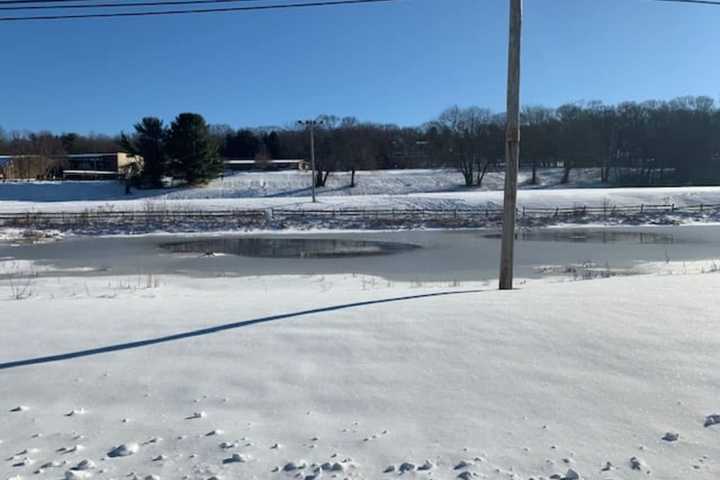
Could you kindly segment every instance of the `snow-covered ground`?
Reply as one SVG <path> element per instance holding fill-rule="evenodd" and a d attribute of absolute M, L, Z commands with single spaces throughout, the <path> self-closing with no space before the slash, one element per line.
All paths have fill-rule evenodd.
<path fill-rule="evenodd" d="M 200 188 L 164 190 L 135 190 L 135 197 L 160 198 L 171 200 L 222 198 L 275 197 L 307 197 L 310 193 L 310 172 L 282 171 L 278 172 L 237 172 L 215 180 Z M 359 171 L 356 175 L 356 187 L 350 188 L 350 174 L 346 172 L 334 172 L 328 178 L 326 187 L 317 189 L 320 196 L 397 195 L 465 190 L 463 177 L 457 170 L 395 170 Z M 35 181 L 10 182 L 0 183 L 0 201 L 24 201 L 45 202 L 68 201 L 98 201 L 127 200 L 124 185 L 114 181 L 67 181 L 63 182 Z M 580 169 L 573 172 L 567 185 L 560 185 L 562 169 L 541 169 L 538 184 L 531 188 L 545 188 L 599 186 L 599 171 L 595 169 Z M 480 190 L 498 190 L 503 188 L 504 173 L 490 172 L 486 177 Z M 523 171 L 520 175 L 520 184 L 528 184 L 531 172 Z"/>
<path fill-rule="evenodd" d="M 414 194 L 383 195 L 323 196 L 316 205 L 306 197 L 261 197 L 231 198 L 213 197 L 209 198 L 179 199 L 164 196 L 139 198 L 125 198 L 118 200 L 86 200 L 46 202 L 38 201 L 0 201 L 0 212 L 73 212 L 102 209 L 124 210 L 197 210 L 287 208 L 324 209 L 360 208 L 401 208 L 432 209 L 495 208 L 502 205 L 502 190 L 481 190 Z M 598 188 L 532 189 L 520 190 L 518 200 L 520 207 L 537 208 L 561 208 L 581 206 L 660 204 L 674 204 L 678 206 L 720 203 L 720 187 L 665 187 L 661 188 Z"/>
<path fill-rule="evenodd" d="M 716 479 L 720 474 L 720 425 L 706 427 L 720 411 L 717 354 L 720 344 L 716 308 L 720 274 L 695 274 L 665 265 L 665 274 L 579 282 L 530 281 L 514 292 L 500 292 L 487 283 L 396 283 L 381 278 L 346 275 L 199 279 L 174 276 L 34 279 L 28 300 L 10 300 L 10 286 L 0 286 L 0 478 L 159 478 L 163 479 L 300 478 L 454 478 L 521 479 L 562 478 L 613 479 Z M 76 358 L 14 367 L 7 362 L 82 351 Z M 122 344 L 186 333 L 150 344 Z M 91 350 L 115 344 L 114 351 Z"/>
<path fill-rule="evenodd" d="M 309 172 L 259 172 L 240 173 L 216 180 L 204 187 L 172 190 L 136 190 L 132 196 L 125 196 L 123 187 L 115 182 L 32 182 L 0 184 L 0 212 L 49 211 L 79 211 L 106 208 L 118 210 L 146 210 L 290 208 L 445 208 L 496 207 L 502 204 L 502 174 L 490 172 L 482 188 L 465 188 L 458 172 L 446 170 L 391 170 L 385 171 L 358 172 L 358 185 L 355 189 L 346 188 L 350 177 L 344 173 L 335 173 L 330 176 L 327 187 L 319 189 L 320 201 L 316 206 L 310 203 Z M 559 185 L 560 169 L 545 169 L 540 172 L 540 185 L 522 187 L 519 196 L 520 206 L 549 208 L 578 206 L 627 205 L 674 203 L 678 205 L 720 203 L 720 187 L 642 188 L 585 188 L 590 186 L 599 187 L 596 178 L 597 172 L 592 169 L 576 171 L 568 185 Z M 527 181 L 530 172 L 522 172 L 520 180 Z"/>
<path fill-rule="evenodd" d="M 357 188 L 348 188 L 349 174 L 332 173 L 327 187 L 318 189 L 319 203 L 310 202 L 309 172 L 244 172 L 218 179 L 203 187 L 165 190 L 135 190 L 131 196 L 124 195 L 123 186 L 115 182 L 9 182 L 0 184 L 0 214 L 57 213 L 153 212 L 157 218 L 133 223 L 127 216 L 107 218 L 105 223 L 92 220 L 87 225 L 69 220 L 66 225 L 33 223 L 35 227 L 45 229 L 57 228 L 83 234 L 170 231 L 313 229 L 451 228 L 488 226 L 498 222 L 493 214 L 484 217 L 422 218 L 402 217 L 401 210 L 442 210 L 449 213 L 471 209 L 493 211 L 503 206 L 502 173 L 489 173 L 482 188 L 465 188 L 460 173 L 450 170 L 391 170 L 385 171 L 358 172 Z M 637 209 L 633 218 L 618 216 L 608 219 L 590 217 L 571 220 L 579 223 L 614 222 L 633 224 L 664 223 L 717 222 L 720 214 L 717 209 L 639 214 L 640 205 L 694 206 L 720 205 L 720 187 L 634 188 L 603 188 L 597 180 L 599 172 L 593 169 L 575 170 L 568 185 L 559 185 L 562 169 L 544 169 L 539 172 L 540 185 L 528 185 L 529 171 L 522 172 L 518 207 L 553 212 L 558 208 L 598 207 L 612 211 L 612 207 L 632 207 Z M 242 217 L 242 222 L 229 227 L 227 219 L 217 221 L 175 217 L 171 226 L 156 216 L 168 212 L 182 214 L 189 212 L 263 210 L 280 210 L 277 216 Z M 365 211 L 363 218 L 337 217 L 282 217 L 285 210 L 359 210 Z M 535 224 L 561 223 L 567 220 L 543 212 Z M 374 210 L 398 211 L 399 217 L 377 220 L 373 215 Z M 21 225 L 10 221 L 9 227 Z"/>

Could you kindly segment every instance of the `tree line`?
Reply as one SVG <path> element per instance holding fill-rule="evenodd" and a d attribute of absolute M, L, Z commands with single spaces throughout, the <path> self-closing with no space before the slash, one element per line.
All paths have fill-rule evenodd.
<path fill-rule="evenodd" d="M 522 112 L 521 164 L 531 172 L 530 183 L 538 183 L 539 167 L 562 167 L 562 182 L 568 182 L 573 168 L 595 168 L 600 182 L 622 185 L 720 184 L 720 109 L 711 97 L 680 97 L 667 101 L 626 102 L 610 105 L 599 102 L 582 102 L 567 104 L 557 108 L 525 107 Z M 201 183 L 222 173 L 222 159 L 254 159 L 260 162 L 269 159 L 309 159 L 308 131 L 297 125 L 271 129 L 233 128 L 227 125 L 209 125 L 200 114 L 183 113 L 167 126 L 156 117 L 142 118 L 132 131 L 115 136 L 39 133 L 0 132 L 0 153 L 54 155 L 66 153 L 98 153 L 122 150 L 141 155 L 146 161 L 140 180 L 149 185 L 158 186 L 165 175 L 180 178 L 190 183 Z M 400 168 L 453 168 L 461 172 L 467 186 L 481 185 L 487 172 L 504 168 L 504 114 L 477 107 L 451 107 L 431 121 L 416 127 L 409 127 L 360 121 L 353 117 L 320 116 L 316 134 L 317 186 L 323 186 L 333 171 L 352 171 L 351 184 L 356 170 Z"/>

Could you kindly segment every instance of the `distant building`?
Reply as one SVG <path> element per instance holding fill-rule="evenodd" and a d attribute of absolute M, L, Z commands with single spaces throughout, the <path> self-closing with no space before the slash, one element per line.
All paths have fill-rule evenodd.
<path fill-rule="evenodd" d="M 310 167 L 309 162 L 301 159 L 266 160 L 251 160 L 229 159 L 225 159 L 224 163 L 226 170 L 241 171 L 269 171 L 292 170 L 308 170 Z"/>
<path fill-rule="evenodd" d="M 112 153 L 73 154 L 63 155 L 0 155 L 0 179 L 52 179 L 83 180 L 116 179 L 122 177 L 131 169 L 142 167 L 142 158 L 121 152 Z"/>
<path fill-rule="evenodd" d="M 127 173 L 129 169 L 142 167 L 142 158 L 121 152 L 116 153 L 82 154 L 76 154 L 66 155 L 64 159 L 67 167 L 63 169 L 62 175 L 63 179 L 83 180 L 86 179 L 112 179 L 122 177 Z"/>

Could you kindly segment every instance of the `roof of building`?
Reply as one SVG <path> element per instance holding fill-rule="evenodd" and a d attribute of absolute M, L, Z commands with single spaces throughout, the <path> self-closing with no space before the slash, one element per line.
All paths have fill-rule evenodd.
<path fill-rule="evenodd" d="M 58 157 L 81 158 L 93 157 L 108 156 L 115 156 L 119 154 L 125 154 L 129 156 L 133 156 L 134 155 L 124 152 L 105 152 L 103 153 L 94 153 L 72 154 L 52 154 L 48 156 L 53 157 Z M 22 154 L 18 155 L 0 154 L 0 159 L 6 159 L 28 157 L 35 157 L 40 155 L 38 154 Z"/>
<path fill-rule="evenodd" d="M 118 173 L 114 171 L 90 170 L 63 170 L 63 175 L 105 175 L 107 176 L 118 175 Z"/>
<path fill-rule="evenodd" d="M 299 159 L 286 159 L 264 160 L 224 160 L 224 163 L 229 164 L 254 164 L 259 163 L 282 164 L 297 164 L 306 162 L 305 160 Z"/>

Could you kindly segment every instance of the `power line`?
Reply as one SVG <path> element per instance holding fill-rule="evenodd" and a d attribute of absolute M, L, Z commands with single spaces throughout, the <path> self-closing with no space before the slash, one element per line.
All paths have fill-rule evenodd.
<path fill-rule="evenodd" d="M 30 16 L 18 17 L 0 17 L 0 22 L 29 21 L 44 21 L 101 18 L 128 17 L 155 16 L 210 13 L 259 11 L 264 10 L 295 9 L 313 7 L 323 7 L 347 5 L 352 5 L 395 2 L 399 0 L 336 0 L 332 1 L 320 1 L 305 3 L 280 4 L 257 6 L 198 9 L 189 9 L 158 11 L 151 11 L 108 13 L 65 15 Z"/>
<path fill-rule="evenodd" d="M 264 0 L 173 0 L 169 1 L 157 1 L 130 3 L 123 3 L 119 2 L 113 3 L 106 3 L 83 5 L 64 5 L 60 4 L 48 5 L 14 6 L 0 6 L 0 11 L 17 10 L 35 10 L 58 9 L 87 9 L 98 8 L 139 7 L 175 5 L 202 4 L 232 3 L 241 2 L 255 2 Z M 78 1 L 76 0 L 68 0 L 71 1 Z"/>
<path fill-rule="evenodd" d="M 72 2 L 76 3 L 81 2 L 91 2 L 96 0 L 0 0 L 0 4 L 24 4 L 47 3 L 57 3 Z"/>
<path fill-rule="evenodd" d="M 720 6 L 720 1 L 714 0 L 653 0 L 658 2 L 677 3 L 699 4 L 706 5 L 711 5 Z"/>

